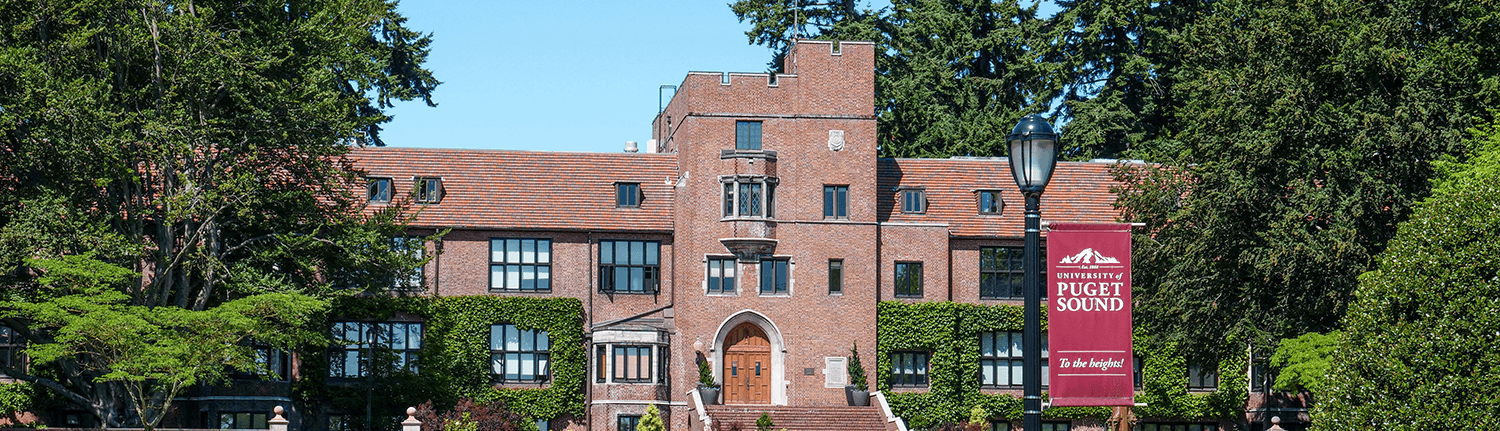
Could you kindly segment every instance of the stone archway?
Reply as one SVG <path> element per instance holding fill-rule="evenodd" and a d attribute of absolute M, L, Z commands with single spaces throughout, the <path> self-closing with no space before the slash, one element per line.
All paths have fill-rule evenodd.
<path fill-rule="evenodd" d="M 726 404 L 760 404 L 787 405 L 785 368 L 784 361 L 786 350 L 779 329 L 763 315 L 751 310 L 743 310 L 726 319 L 719 327 L 715 335 L 713 355 L 717 380 L 723 384 L 723 396 Z"/>

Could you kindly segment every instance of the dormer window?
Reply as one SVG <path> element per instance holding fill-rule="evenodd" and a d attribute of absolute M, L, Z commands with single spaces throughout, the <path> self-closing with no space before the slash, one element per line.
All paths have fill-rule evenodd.
<path fill-rule="evenodd" d="M 979 190 L 977 193 L 978 213 L 986 215 L 998 215 L 1002 214 L 1004 204 L 1001 198 L 999 190 Z"/>
<path fill-rule="evenodd" d="M 776 178 L 760 176 L 721 177 L 724 193 L 723 216 L 727 218 L 733 217 L 774 218 Z"/>
<path fill-rule="evenodd" d="M 920 214 L 925 213 L 926 207 L 926 202 L 925 189 L 917 188 L 900 189 L 900 193 L 902 204 L 902 213 L 915 214 Z"/>
<path fill-rule="evenodd" d="M 391 201 L 391 192 L 392 178 L 367 178 L 367 192 L 368 202 L 373 203 L 387 203 Z"/>
<path fill-rule="evenodd" d="M 638 208 L 643 200 L 639 183 L 616 183 L 616 203 L 617 207 L 626 208 Z"/>
<path fill-rule="evenodd" d="M 431 177 L 419 177 L 414 179 L 415 186 L 414 199 L 417 203 L 430 204 L 436 204 L 441 200 L 443 193 L 442 181 L 441 178 Z"/>
<path fill-rule="evenodd" d="M 762 135 L 761 130 L 762 122 L 758 121 L 736 121 L 736 150 L 762 150 L 761 139 Z"/>

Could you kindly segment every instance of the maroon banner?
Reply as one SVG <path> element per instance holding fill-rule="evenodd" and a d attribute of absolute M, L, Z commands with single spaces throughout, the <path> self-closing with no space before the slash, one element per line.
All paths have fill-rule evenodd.
<path fill-rule="evenodd" d="M 1054 224 L 1047 236 L 1048 275 L 1044 288 L 1048 303 L 1047 324 L 1049 348 L 1049 393 L 1052 406 L 1130 406 L 1134 404 L 1131 303 L 1131 237 L 1129 224 Z"/>

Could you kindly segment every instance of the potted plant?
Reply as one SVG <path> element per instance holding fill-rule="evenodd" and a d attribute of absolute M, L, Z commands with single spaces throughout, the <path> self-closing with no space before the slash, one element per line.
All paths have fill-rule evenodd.
<path fill-rule="evenodd" d="M 857 340 L 852 350 L 848 364 L 847 371 L 851 384 L 846 385 L 846 398 L 850 406 L 869 406 L 869 393 L 866 380 L 866 374 L 861 362 L 857 349 Z"/>
<path fill-rule="evenodd" d="M 718 404 L 720 390 L 719 386 L 714 380 L 712 371 L 706 360 L 701 359 L 698 361 L 699 369 L 699 379 L 698 390 L 700 394 L 700 398 L 704 405 L 714 405 Z"/>

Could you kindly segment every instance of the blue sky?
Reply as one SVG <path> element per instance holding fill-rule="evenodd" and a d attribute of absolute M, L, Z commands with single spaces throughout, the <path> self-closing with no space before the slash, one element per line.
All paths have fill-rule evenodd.
<path fill-rule="evenodd" d="M 435 108 L 417 101 L 400 103 L 387 111 L 395 120 L 386 124 L 381 138 L 391 147 L 413 147 L 605 152 L 621 152 L 625 141 L 646 142 L 650 137 L 650 124 L 657 112 L 660 85 L 678 85 L 689 71 L 763 72 L 772 54 L 766 47 L 750 45 L 744 33 L 751 25 L 738 22 L 724 0 L 603 1 L 589 0 L 562 1 L 404 0 L 397 9 L 408 18 L 408 28 L 433 34 L 434 41 L 427 66 L 442 83 L 434 93 Z"/>
<path fill-rule="evenodd" d="M 412 29 L 433 33 L 434 42 L 427 66 L 443 84 L 434 92 L 435 109 L 417 101 L 401 103 L 388 111 L 395 119 L 386 125 L 382 137 L 389 146 L 414 147 L 620 152 L 627 140 L 645 143 L 650 137 L 650 124 L 657 112 L 659 86 L 680 84 L 688 71 L 764 71 L 771 54 L 765 47 L 748 45 L 744 32 L 750 25 L 738 22 L 724 1 L 469 1 L 405 0 L 398 7 Z"/>

